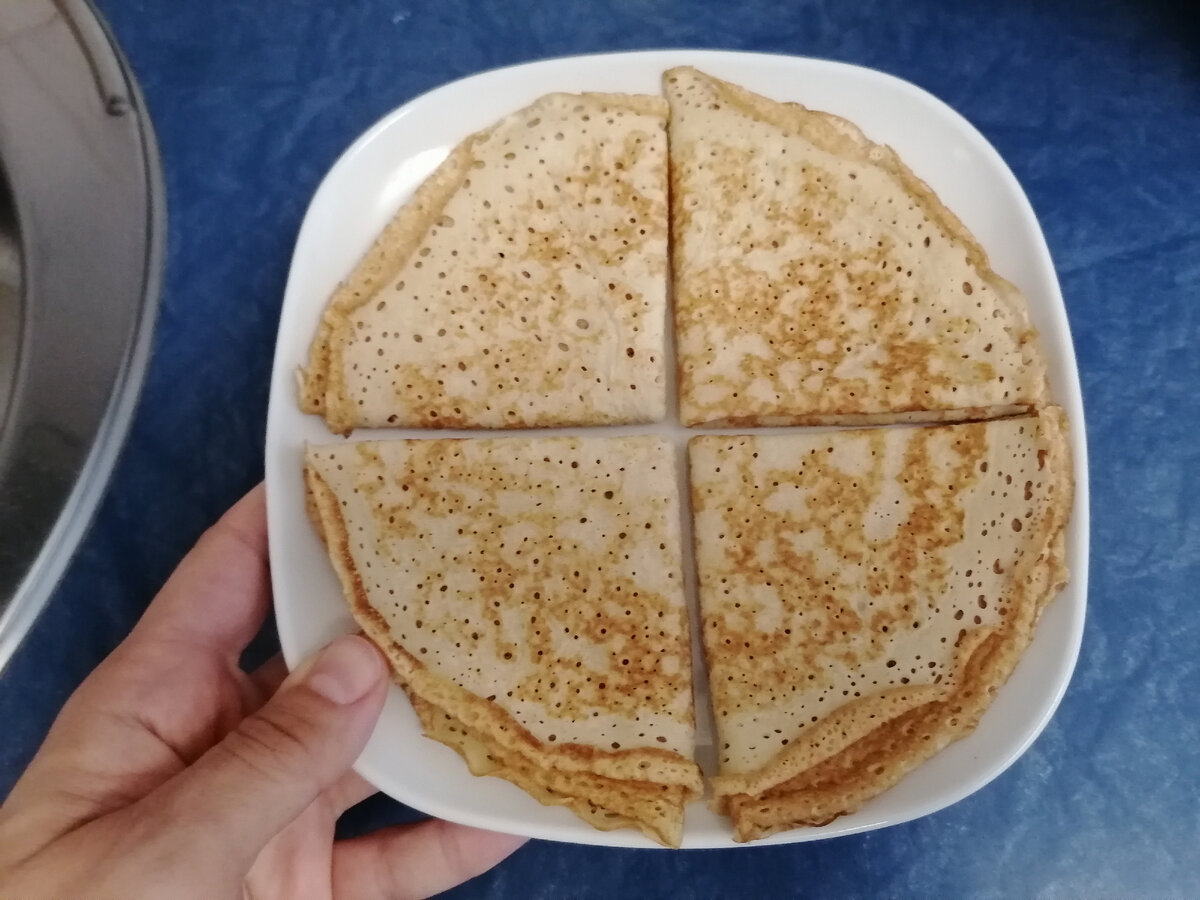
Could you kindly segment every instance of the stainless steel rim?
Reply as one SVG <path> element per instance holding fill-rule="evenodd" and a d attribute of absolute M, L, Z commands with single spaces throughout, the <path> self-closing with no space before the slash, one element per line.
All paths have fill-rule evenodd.
<path fill-rule="evenodd" d="M 9 661 L 47 601 L 87 529 L 105 489 L 132 418 L 148 357 L 162 274 L 166 218 L 160 156 L 141 92 L 102 19 L 87 0 L 24 0 L 19 4 L 0 4 L 0 168 L 7 173 L 15 222 L 8 222 L 10 273 L 15 245 L 20 279 L 15 301 L 0 293 L 0 368 L 0 670 Z M 73 204 L 64 204 L 61 187 L 68 184 Z"/>

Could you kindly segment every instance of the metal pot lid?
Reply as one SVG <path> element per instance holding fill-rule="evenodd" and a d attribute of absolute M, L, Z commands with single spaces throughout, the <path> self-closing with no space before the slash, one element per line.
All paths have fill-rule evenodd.
<path fill-rule="evenodd" d="M 0 669 L 6 664 L 49 597 L 83 535 L 104 490 L 128 427 L 147 358 L 159 287 L 164 244 L 165 214 L 160 162 L 151 126 L 138 87 L 105 25 L 87 0 L 25 0 L 0 4 Z"/>

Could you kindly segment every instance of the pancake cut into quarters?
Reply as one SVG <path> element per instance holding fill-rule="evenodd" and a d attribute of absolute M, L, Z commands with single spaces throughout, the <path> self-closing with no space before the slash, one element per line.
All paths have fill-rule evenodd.
<path fill-rule="evenodd" d="M 985 252 L 959 220 L 889 147 L 872 143 L 855 125 L 837 116 L 771 100 L 687 67 L 667 71 L 663 87 L 671 108 L 670 137 L 674 295 L 680 418 L 684 425 L 750 426 L 957 421 L 1020 414 L 1046 399 L 1045 372 L 1022 294 L 992 270 Z"/>
<path fill-rule="evenodd" d="M 502 776 L 544 803 L 566 806 L 598 829 L 636 827 L 663 845 L 680 845 L 684 806 L 701 792 L 701 773 L 694 760 L 694 720 L 690 639 L 683 587 L 675 456 L 672 444 L 655 436 L 399 440 L 308 447 L 304 473 L 312 515 L 360 628 L 383 649 L 429 736 L 457 750 L 476 774 Z"/>
<path fill-rule="evenodd" d="M 667 267 L 667 104 L 658 96 L 555 93 L 465 139 L 394 218 L 330 299 L 299 380 L 301 409 L 324 416 L 331 431 L 346 435 L 356 427 L 505 428 L 652 422 L 663 418 L 666 408 L 665 347 Z"/>
<path fill-rule="evenodd" d="M 717 742 L 711 801 L 741 843 L 852 813 L 975 726 L 1029 645 L 1042 610 L 1066 584 L 1065 532 L 1074 490 L 1067 421 L 1053 401 L 1024 296 L 992 269 L 983 247 L 897 155 L 842 118 L 760 96 L 687 67 L 665 72 L 663 97 L 552 93 L 462 141 L 399 212 L 328 301 L 299 380 L 299 406 L 342 436 L 357 428 L 474 429 L 474 435 L 308 445 L 303 461 L 308 508 L 359 628 L 383 650 L 426 735 L 455 751 L 474 775 L 503 777 L 545 805 L 564 806 L 597 829 L 635 828 L 664 846 L 681 846 L 685 806 L 700 797 L 681 515 L 690 516 L 699 619 Z M 589 428 L 664 421 L 672 370 L 680 425 L 724 430 L 688 440 L 690 503 L 680 503 L 675 423 L 606 433 Z M 501 429 L 570 427 L 574 436 L 506 435 Z M 673 295 L 673 340 L 668 342 L 668 278 Z M 868 426 L 835 431 L 780 426 Z"/>
<path fill-rule="evenodd" d="M 750 840 L 799 825 L 819 825 L 853 811 L 954 740 L 970 732 L 1027 647 L 1042 609 L 1065 584 L 1064 529 L 1074 493 L 1064 417 L 1053 405 L 1031 415 L 978 423 L 821 432 L 695 436 L 688 445 L 702 626 L 718 740 L 720 773 L 714 780 L 715 804 L 732 817 L 737 841 Z"/>

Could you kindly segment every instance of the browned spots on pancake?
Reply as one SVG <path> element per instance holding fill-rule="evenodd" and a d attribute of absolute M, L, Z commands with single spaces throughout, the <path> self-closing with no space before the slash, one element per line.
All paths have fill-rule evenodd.
<path fill-rule="evenodd" d="M 874 595 L 905 598 L 898 609 L 894 604 L 874 612 L 871 622 L 873 629 L 913 627 L 920 624 L 920 617 L 928 614 L 929 598 L 936 598 L 947 590 L 949 571 L 941 552 L 964 539 L 963 495 L 977 482 L 980 463 L 987 453 L 986 425 L 972 424 L 955 428 L 952 432 L 929 429 L 916 429 L 905 453 L 902 484 L 911 505 L 911 512 L 882 557 L 888 563 L 868 575 L 868 589 Z M 940 438 L 954 443 L 953 463 L 948 473 L 931 466 L 930 443 Z"/>
<path fill-rule="evenodd" d="M 923 337 L 913 328 L 914 305 L 911 291 L 895 280 L 890 238 L 845 266 L 846 250 L 834 246 L 816 247 L 787 262 L 774 274 L 755 268 L 741 259 L 724 259 L 714 266 L 694 271 L 687 282 L 706 286 L 706 293 L 694 294 L 677 288 L 677 326 L 681 334 L 691 334 L 690 350 L 680 363 L 681 389 L 690 398 L 719 386 L 723 400 L 711 408 L 713 416 L 733 405 L 728 398 L 735 395 L 744 415 L 770 414 L 785 406 L 816 415 L 877 411 L 870 399 L 886 394 L 886 409 L 902 410 L 929 409 L 933 396 L 953 393 L 991 382 L 997 374 L 989 362 L 950 359 L 943 341 Z M 756 338 L 756 352 L 744 354 L 732 369 L 727 359 L 730 342 L 743 337 Z M 966 335 L 974 326 L 964 319 L 954 325 Z"/>
<path fill-rule="evenodd" d="M 800 824 L 816 824 L 854 809 L 949 742 L 969 731 L 1027 644 L 1040 609 L 1063 582 L 1061 534 L 1070 500 L 1069 475 L 1051 478 L 1043 472 L 1069 473 L 1059 411 L 1052 407 L 1036 416 L 939 427 L 698 437 L 689 442 L 701 609 L 722 768 L 714 786 L 718 801 L 729 808 L 741 840 Z M 805 647 L 809 636 L 827 646 Z"/>
<path fill-rule="evenodd" d="M 471 729 L 453 716 L 409 691 L 410 698 L 427 735 L 454 749 L 463 756 L 473 774 L 503 777 L 518 785 L 545 805 L 566 805 L 592 825 L 605 830 L 636 825 L 648 836 L 668 846 L 678 846 L 682 834 L 683 808 L 692 793 L 682 786 L 611 778 L 585 772 L 564 772 L 539 766 L 523 755 L 498 745 L 487 735 Z"/>
<path fill-rule="evenodd" d="M 491 666 L 509 704 L 525 700 L 555 719 L 585 720 L 590 716 L 664 714 L 690 722 L 690 647 L 682 595 L 672 457 L 665 444 L 653 438 L 627 439 L 620 444 L 643 449 L 610 464 L 605 440 L 564 438 L 535 441 L 424 440 L 390 443 L 363 442 L 338 449 L 339 465 L 353 467 L 353 485 L 370 509 L 370 523 L 359 523 L 352 539 L 371 541 L 369 554 L 358 554 L 357 569 L 400 643 L 416 661 L 437 671 L 447 665 Z M 639 489 L 638 503 L 627 502 L 634 483 Z"/>
<path fill-rule="evenodd" d="M 671 696 L 689 688 L 690 674 L 684 665 L 673 671 L 663 672 L 662 657 L 665 652 L 675 658 L 685 658 L 690 651 L 682 609 L 660 595 L 638 590 L 638 583 L 630 578 L 588 576 L 586 594 L 579 586 L 584 579 L 574 578 L 569 566 L 560 566 L 560 571 L 547 573 L 550 579 L 560 578 L 578 589 L 564 593 L 543 606 L 544 626 L 533 629 L 526 652 L 539 662 L 538 671 L 522 680 L 516 695 L 539 702 L 563 716 L 583 715 L 598 707 L 636 715 L 640 709 L 654 709 L 661 692 Z M 555 653 L 552 637 L 561 633 L 607 649 L 607 666 L 574 666 L 569 655 Z M 638 604 L 638 616 L 629 615 L 629 602 Z"/>
<path fill-rule="evenodd" d="M 503 428 L 644 421 L 660 417 L 665 401 L 664 311 L 667 261 L 667 183 L 665 129 L 660 102 L 651 98 L 551 95 L 537 102 L 542 128 L 530 129 L 527 119 L 515 115 L 463 143 L 396 219 L 371 253 L 349 280 L 362 288 L 336 302 L 325 318 L 333 324 L 317 338 L 306 392 L 332 394 L 339 431 L 351 425 Z M 454 176 L 438 210 L 423 209 L 421 193 Z M 386 258 L 394 273 L 386 279 L 375 272 L 385 267 L 375 257 Z"/>
<path fill-rule="evenodd" d="M 1045 504 L 1045 484 L 1036 480 L 1033 504 L 1019 487 L 1036 465 L 1036 442 L 1029 443 L 1028 419 L 951 426 L 775 435 L 695 437 L 691 443 L 691 477 L 704 640 L 724 765 L 739 773 L 777 753 L 796 760 L 807 754 L 815 759 L 914 705 L 930 701 L 956 685 L 964 658 L 981 638 L 1011 619 L 1026 534 L 1040 526 L 1038 503 Z"/>
<path fill-rule="evenodd" d="M 939 552 L 963 539 L 963 515 L 958 496 L 975 482 L 977 467 L 987 448 L 984 426 L 965 426 L 955 430 L 954 465 L 949 473 L 930 465 L 930 442 L 945 438 L 939 429 L 914 429 L 904 455 L 902 487 L 908 502 L 906 514 L 887 540 L 872 540 L 866 535 L 872 505 L 878 501 L 884 481 L 882 431 L 862 433 L 873 450 L 869 469 L 848 473 L 840 466 L 838 454 L 816 445 L 796 457 L 794 469 L 757 470 L 745 438 L 725 438 L 722 471 L 745 501 L 724 513 L 723 559 L 701 574 L 705 589 L 722 598 L 720 614 L 706 613 L 705 638 L 710 649 L 711 687 L 718 704 L 725 709 L 775 704 L 800 672 L 820 683 L 831 661 L 848 666 L 886 653 L 889 633 L 918 624 L 947 585 L 947 570 Z M 765 610 L 751 598 L 759 587 L 776 590 L 783 613 L 770 629 L 761 626 Z M 795 549 L 802 534 L 814 535 L 819 546 L 836 549 L 840 572 L 820 563 L 813 552 Z M 775 499 L 790 491 L 804 492 L 804 515 L 771 508 Z M 862 587 L 874 598 L 867 609 L 854 609 L 848 601 Z M 702 492 L 695 504 L 700 509 L 711 503 Z"/>
<path fill-rule="evenodd" d="M 820 416 L 860 416 L 913 411 L 933 413 L 1023 403 L 1040 393 L 1039 361 L 1031 349 L 1022 298 L 988 268 L 986 258 L 963 227 L 887 148 L 872 144 L 849 123 L 793 104 L 778 104 L 696 72 L 681 72 L 665 85 L 670 106 L 673 258 L 681 414 L 685 423 L 805 424 Z"/>
<path fill-rule="evenodd" d="M 755 796 L 742 794 L 729 797 L 729 811 L 740 841 L 753 840 L 791 827 L 823 825 L 858 808 L 865 801 L 898 782 L 908 772 L 937 753 L 951 741 L 971 731 L 990 702 L 993 690 L 969 687 L 943 700 L 935 701 L 913 708 L 849 745 L 840 752 Z M 963 682 L 976 685 L 988 678 L 1012 651 L 1002 634 L 993 634 L 978 646 L 965 665 Z"/>

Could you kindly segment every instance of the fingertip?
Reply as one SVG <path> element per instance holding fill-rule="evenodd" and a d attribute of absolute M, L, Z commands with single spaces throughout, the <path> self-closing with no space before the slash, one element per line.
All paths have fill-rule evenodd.
<path fill-rule="evenodd" d="M 386 667 L 382 656 L 372 643 L 356 635 L 346 635 L 336 639 L 317 654 L 311 665 L 304 668 L 301 676 L 304 683 L 327 700 L 340 705 L 349 705 L 362 699 L 385 681 Z"/>
<path fill-rule="evenodd" d="M 497 864 L 519 849 L 530 840 L 527 836 L 499 832 L 446 822 L 441 822 L 445 832 L 444 837 L 458 844 L 466 850 L 468 856 L 480 862 L 490 860 L 486 867 Z"/>
<path fill-rule="evenodd" d="M 514 851 L 525 845 L 531 839 L 527 836 L 479 829 L 472 829 L 478 833 L 480 840 L 498 849 L 506 849 L 505 855 Z"/>
<path fill-rule="evenodd" d="M 336 844 L 334 856 L 334 895 L 354 896 L 423 897 L 439 893 L 477 876 L 497 865 L 527 842 L 526 837 L 460 825 L 437 819 L 430 819 L 417 824 L 397 826 Z"/>
<path fill-rule="evenodd" d="M 254 551 L 265 557 L 267 550 L 267 522 L 265 485 L 260 482 L 230 507 L 216 522 L 214 529 L 230 533 Z"/>

